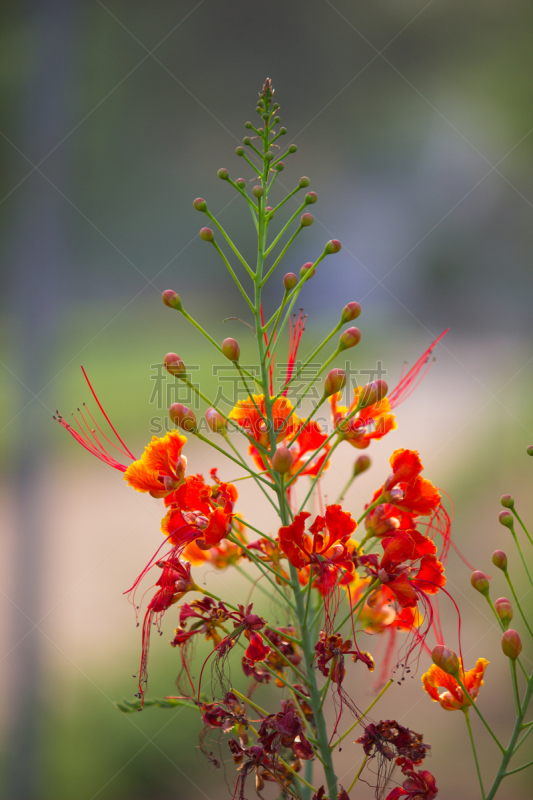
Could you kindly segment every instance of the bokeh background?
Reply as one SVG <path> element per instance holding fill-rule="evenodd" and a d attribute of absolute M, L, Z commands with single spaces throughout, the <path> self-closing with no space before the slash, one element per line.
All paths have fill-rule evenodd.
<path fill-rule="evenodd" d="M 1 431 L 2 443 L 1 674 L 4 797 L 19 800 L 159 800 L 228 797 L 227 779 L 198 753 L 195 713 L 152 709 L 129 716 L 117 711 L 112 701 L 133 697 L 140 639 L 131 607 L 122 595 L 159 543 L 159 503 L 127 490 L 118 473 L 90 458 L 52 420 L 56 408 L 66 415 L 89 397 L 79 366 L 83 364 L 126 442 L 139 453 L 157 417 L 165 416 L 153 395 L 156 366 L 169 349 L 180 353 L 209 392 L 215 388 L 211 352 L 183 319 L 161 305 L 160 292 L 172 286 L 216 339 L 235 335 L 252 358 L 247 328 L 233 319 L 247 314 L 215 253 L 196 235 L 204 220 L 191 205 L 201 195 L 247 253 L 254 247 L 249 215 L 215 171 L 225 165 L 233 177 L 252 177 L 234 153 L 265 77 L 272 77 L 289 141 L 299 145 L 277 183 L 279 200 L 306 174 L 319 195 L 314 226 L 299 237 L 286 266 L 295 271 L 334 235 L 343 241 L 342 254 L 328 260 L 301 296 L 309 318 L 302 353 L 330 329 L 347 299 L 361 302 L 363 339 L 353 358 L 353 368 L 370 368 L 381 359 L 391 385 L 445 327 L 451 327 L 422 386 L 398 411 L 399 429 L 369 451 L 375 466 L 346 497 L 355 514 L 387 473 L 387 457 L 393 447 L 419 448 L 429 478 L 455 501 L 454 538 L 467 559 L 494 576 L 494 598 L 508 592 L 489 561 L 494 547 L 508 547 L 507 533 L 497 522 L 500 494 L 512 491 L 525 518 L 532 519 L 531 468 L 525 449 L 533 440 L 532 258 L 533 254 L 533 8 L 527 0 L 363 0 L 273 0 L 267 5 L 248 0 L 36 0 L 3 2 L 0 11 L 0 213 L 2 217 Z M 434 744 L 431 763 L 442 797 L 477 798 L 478 790 L 464 722 L 422 696 L 419 677 L 429 660 L 424 655 L 418 675 L 391 690 L 376 716 L 396 717 Z M 482 598 L 470 588 L 469 570 L 452 552 L 447 581 L 462 609 L 464 654 L 469 667 L 481 655 L 491 660 L 481 698 L 485 715 L 507 736 L 513 701 L 496 629 Z M 173 693 L 178 655 L 166 645 L 174 626 L 169 612 L 162 638 L 154 637 L 150 668 L 152 695 Z M 324 479 L 324 495 L 333 499 L 350 473 L 355 452 L 346 444 Z M 194 472 L 218 465 L 224 478 L 235 477 L 234 470 L 192 443 L 188 455 Z M 345 746 L 339 771 L 348 785 L 362 757 L 359 745 Z M 235 578 L 206 571 L 205 582 L 214 591 L 248 592 Z M 497 753 L 473 718 L 482 762 L 490 774 Z M 527 772 L 506 783 L 501 797 L 530 798 Z M 524 608 L 533 612 L 533 597 L 513 554 L 512 569 Z M 252 519 L 261 503 L 252 490 L 241 492 L 241 510 Z M 353 678 L 352 690 L 362 705 L 371 698 L 371 687 Z M 443 606 L 444 625 L 451 642 L 456 636 L 456 618 Z M 280 295 L 280 278 L 274 278 L 266 300 L 273 308 Z M 261 518 L 274 531 L 275 522 L 261 505 Z M 372 797 L 372 790 L 361 784 L 359 797 Z"/>

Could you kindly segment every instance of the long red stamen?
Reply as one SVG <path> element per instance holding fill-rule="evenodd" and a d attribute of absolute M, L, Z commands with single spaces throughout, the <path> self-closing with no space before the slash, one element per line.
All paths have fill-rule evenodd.
<path fill-rule="evenodd" d="M 109 419 L 100 402 L 88 378 L 83 366 L 81 366 L 82 371 L 93 396 L 101 412 L 120 443 L 122 444 L 126 451 L 129 456 L 134 460 L 136 460 L 134 455 L 133 455 L 119 435 Z"/>
<path fill-rule="evenodd" d="M 432 365 L 430 364 L 418 382 L 417 380 L 423 368 L 427 363 L 436 344 L 445 336 L 449 329 L 446 329 L 428 348 L 409 371 L 401 378 L 397 386 L 389 393 L 388 397 L 391 408 L 398 406 L 404 400 L 416 389 L 422 379 L 423 379 Z"/>

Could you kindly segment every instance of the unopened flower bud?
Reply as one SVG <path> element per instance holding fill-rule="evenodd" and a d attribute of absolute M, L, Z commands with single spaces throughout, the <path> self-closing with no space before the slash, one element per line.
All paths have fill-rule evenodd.
<path fill-rule="evenodd" d="M 235 151 L 236 155 L 240 157 L 244 156 L 244 149 L 242 146 L 238 146 Z"/>
<path fill-rule="evenodd" d="M 356 459 L 354 466 L 353 472 L 353 476 L 356 477 L 367 470 L 368 470 L 371 465 L 371 461 L 369 457 L 363 454 Z"/>
<path fill-rule="evenodd" d="M 278 447 L 272 459 L 272 465 L 275 471 L 281 474 L 287 473 L 291 468 L 293 461 L 293 456 L 288 448 L 282 446 Z"/>
<path fill-rule="evenodd" d="M 215 433 L 219 433 L 226 429 L 226 422 L 220 413 L 213 408 L 208 408 L 205 414 L 205 417 L 208 425 L 211 431 Z"/>
<path fill-rule="evenodd" d="M 528 455 L 533 456 L 533 445 L 529 445 L 531 446 L 528 446 L 526 451 Z"/>
<path fill-rule="evenodd" d="M 164 359 L 164 365 L 166 370 L 171 374 L 178 377 L 186 375 L 186 369 L 184 363 L 178 355 L 174 353 L 167 353 Z"/>
<path fill-rule="evenodd" d="M 283 282 L 285 289 L 288 291 L 292 290 L 297 284 L 299 282 L 297 276 L 293 273 L 287 273 L 284 277 Z"/>
<path fill-rule="evenodd" d="M 228 180 L 229 174 L 227 169 L 223 168 L 222 168 L 218 170 L 217 175 L 221 180 Z"/>
<path fill-rule="evenodd" d="M 326 245 L 325 250 L 326 255 L 338 253 L 341 249 L 342 246 L 339 240 L 334 239 L 329 241 Z"/>
<path fill-rule="evenodd" d="M 507 598 L 503 598 L 503 597 L 496 600 L 494 605 L 498 615 L 503 624 L 505 629 L 507 630 L 511 621 L 513 617 L 513 609 L 510 602 Z"/>
<path fill-rule="evenodd" d="M 200 230 L 200 236 L 202 240 L 209 242 L 213 242 L 214 240 L 214 236 L 213 232 L 210 228 L 206 227 L 205 227 Z"/>
<path fill-rule="evenodd" d="M 288 149 L 288 152 L 291 153 L 295 153 L 297 150 L 297 146 L 293 144 L 291 144 Z"/>
<path fill-rule="evenodd" d="M 287 133 L 287 129 L 285 127 L 281 127 L 279 132 L 281 136 L 282 135 L 285 135 Z"/>
<path fill-rule="evenodd" d="M 196 210 L 204 212 L 207 210 L 207 205 L 206 201 L 202 198 L 197 198 L 193 201 L 193 205 Z"/>
<path fill-rule="evenodd" d="M 490 596 L 489 595 L 489 581 L 485 573 L 481 571 L 477 570 L 472 573 L 471 578 L 471 583 L 473 587 L 479 592 L 486 597 Z"/>
<path fill-rule="evenodd" d="M 341 322 L 344 324 L 354 320 L 358 318 L 361 312 L 361 307 L 359 303 L 352 301 L 345 306 L 342 311 L 341 316 Z"/>
<path fill-rule="evenodd" d="M 507 557 L 504 551 L 496 550 L 492 556 L 492 561 L 495 566 L 500 569 L 504 571 L 507 569 Z"/>
<path fill-rule="evenodd" d="M 437 645 L 432 652 L 432 659 L 435 664 L 446 673 L 455 676 L 459 674 L 459 660 L 455 652 L 443 645 Z"/>
<path fill-rule="evenodd" d="M 361 390 L 359 401 L 359 408 L 365 408 L 382 400 L 386 395 L 388 391 L 388 384 L 383 380 L 379 379 L 364 386 Z"/>
<path fill-rule="evenodd" d="M 341 391 L 344 387 L 346 383 L 346 374 L 342 369 L 334 368 L 328 374 L 324 382 L 324 395 L 329 397 Z"/>
<path fill-rule="evenodd" d="M 355 327 L 351 327 L 344 331 L 340 337 L 339 342 L 339 350 L 342 350 L 350 348 L 358 344 L 361 338 L 361 333 L 359 329 Z"/>
<path fill-rule="evenodd" d="M 519 635 L 514 629 L 509 629 L 503 634 L 501 642 L 503 651 L 506 656 L 512 660 L 516 660 L 522 651 L 522 643 Z"/>
<path fill-rule="evenodd" d="M 274 169 L 279 172 L 283 171 L 285 166 L 283 162 L 281 161 L 274 166 Z"/>
<path fill-rule="evenodd" d="M 268 161 L 272 161 L 274 158 L 274 153 L 271 151 L 267 151 L 267 152 L 265 155 L 265 159 Z"/>
<path fill-rule="evenodd" d="M 300 223 L 302 227 L 306 227 L 312 225 L 314 220 L 313 216 L 309 213 L 304 213 L 301 217 Z"/>
<path fill-rule="evenodd" d="M 162 299 L 165 305 L 176 310 L 182 310 L 182 305 L 181 300 L 177 293 L 170 289 L 166 290 L 162 293 Z"/>
<path fill-rule="evenodd" d="M 231 361 L 234 362 L 238 361 L 240 354 L 240 348 L 238 344 L 235 339 L 231 338 L 226 338 L 222 343 L 221 348 L 223 355 Z"/>
<path fill-rule="evenodd" d="M 508 494 L 506 494 L 502 496 L 500 501 L 502 506 L 507 509 L 512 509 L 514 506 L 514 500 L 512 496 Z"/>
<path fill-rule="evenodd" d="M 246 186 L 246 182 L 245 179 L 242 178 L 238 178 L 235 182 L 236 186 L 241 190 L 244 190 Z"/>
<path fill-rule="evenodd" d="M 175 403 L 170 406 L 169 413 L 171 420 L 179 427 L 186 431 L 192 432 L 196 431 L 196 418 L 193 411 L 180 403 Z"/>
<path fill-rule="evenodd" d="M 279 116 L 275 116 L 274 119 L 274 124 L 278 124 L 280 122 L 280 118 Z"/>
<path fill-rule="evenodd" d="M 508 511 L 502 511 L 499 515 L 499 522 L 504 526 L 513 529 L 513 518 L 512 514 Z"/>
<path fill-rule="evenodd" d="M 305 176 L 304 176 L 300 178 L 299 185 L 301 188 L 305 188 L 309 186 L 310 182 L 309 178 Z M 281 134 L 281 131 L 286 129 L 281 128 L 280 132 Z"/>
<path fill-rule="evenodd" d="M 308 204 L 313 204 L 317 201 L 318 197 L 316 192 L 312 191 L 305 195 L 305 203 Z"/>
<path fill-rule="evenodd" d="M 244 137 L 243 139 L 243 143 L 245 146 L 249 146 L 251 145 L 251 141 L 250 137 Z"/>
<path fill-rule="evenodd" d="M 245 128 L 250 129 L 253 127 L 251 121 L 250 123 L 249 121 L 245 123 Z"/>
<path fill-rule="evenodd" d="M 270 206 L 266 206 L 265 208 L 265 212 L 268 213 L 273 211 L 273 208 Z"/>
<path fill-rule="evenodd" d="M 258 198 L 262 197 L 264 193 L 264 188 L 261 186 L 257 185 L 253 187 L 252 192 L 255 197 Z"/>
<path fill-rule="evenodd" d="M 315 272 L 314 266 L 313 262 L 307 262 L 300 268 L 300 278 L 310 279 L 314 276 Z"/>

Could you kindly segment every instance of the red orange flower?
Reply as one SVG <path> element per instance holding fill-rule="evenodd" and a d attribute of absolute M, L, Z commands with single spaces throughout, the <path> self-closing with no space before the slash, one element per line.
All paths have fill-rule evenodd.
<path fill-rule="evenodd" d="M 252 395 L 253 399 L 249 398 L 238 402 L 230 413 L 228 418 L 232 419 L 263 447 L 269 447 L 269 432 L 266 424 L 265 401 L 264 395 Z M 280 441 L 290 434 L 294 424 L 293 406 L 286 397 L 282 396 L 273 401 L 272 413 L 274 430 L 276 435 L 276 441 Z"/>
<path fill-rule="evenodd" d="M 161 438 L 153 437 L 151 442 L 147 445 L 140 459 L 131 464 L 126 470 L 124 480 L 138 492 L 148 492 L 152 497 L 159 498 L 166 497 L 183 483 L 187 461 L 181 453 L 183 447 L 187 441 L 186 437 L 181 435 L 178 431 L 171 431 Z"/>
<path fill-rule="evenodd" d="M 463 691 L 455 677 L 445 672 L 435 664 L 432 664 L 428 671 L 422 677 L 423 688 L 435 702 L 439 702 L 442 707 L 447 710 L 462 710 L 472 704 Z M 484 672 L 489 662 L 483 658 L 479 658 L 474 668 L 464 673 L 460 658 L 460 679 L 471 697 L 475 700 L 483 683 Z M 441 693 L 438 688 L 446 690 Z"/>
<path fill-rule="evenodd" d="M 358 406 L 361 391 L 358 387 L 354 389 L 354 399 L 349 408 L 338 405 L 342 393 L 333 394 L 330 399 L 334 427 L 339 427 L 339 435 L 353 446 L 359 449 L 364 449 L 369 446 L 371 439 L 378 440 L 397 427 L 388 398 L 385 397 L 361 410 L 348 420 L 345 418 Z"/>
<path fill-rule="evenodd" d="M 293 461 L 287 476 L 287 480 L 296 474 L 316 477 L 327 459 L 331 447 L 329 443 L 324 445 L 328 437 L 322 430 L 318 422 L 312 420 L 308 422 L 304 419 L 298 420 L 295 415 L 289 426 L 284 443 L 286 447 L 297 430 L 301 432 L 290 449 Z M 250 444 L 249 451 L 258 467 L 262 470 L 266 469 L 265 462 L 262 456 L 254 446 Z M 312 455 L 323 446 L 323 450 L 315 455 Z M 322 472 L 330 465 L 326 463 Z"/>

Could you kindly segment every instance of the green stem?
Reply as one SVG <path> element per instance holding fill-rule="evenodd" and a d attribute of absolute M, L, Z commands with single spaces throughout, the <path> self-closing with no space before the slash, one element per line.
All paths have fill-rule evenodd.
<path fill-rule="evenodd" d="M 526 561 L 521 547 L 515 532 L 512 528 L 510 530 L 517 548 L 525 570 L 532 588 L 533 586 L 533 579 L 530 572 Z"/>
<path fill-rule="evenodd" d="M 294 213 L 283 227 L 276 237 L 268 247 L 264 253 L 265 257 L 267 257 L 297 216 L 304 209 L 306 204 L 304 202 Z"/>
<path fill-rule="evenodd" d="M 261 286 L 265 285 L 271 275 L 275 270 L 278 265 L 283 258 L 287 251 L 294 241 L 298 234 L 302 231 L 304 226 L 300 225 L 291 237 L 277 258 L 264 277 L 262 281 Z"/>
<path fill-rule="evenodd" d="M 527 629 L 530 635 L 533 637 L 533 631 L 530 626 L 520 604 L 513 584 L 510 577 L 507 569 L 504 569 L 503 571 L 512 593 L 516 604 L 520 614 Z"/>
<path fill-rule="evenodd" d="M 505 749 L 496 736 L 488 724 L 476 705 L 474 699 L 470 695 L 468 691 L 461 680 L 459 676 L 454 675 L 459 685 L 463 691 L 465 696 L 470 700 L 472 706 L 475 710 L 478 715 L 486 728 L 504 755 L 506 753 Z"/>
<path fill-rule="evenodd" d="M 533 546 L 533 540 L 522 520 L 513 506 L 512 511 L 522 528 L 530 542 Z"/>
<path fill-rule="evenodd" d="M 227 233 L 210 211 L 207 210 L 203 213 L 209 218 L 222 234 L 226 241 L 248 273 L 253 279 L 254 273 Z M 234 278 L 241 289 L 242 290 L 232 270 L 219 247 L 214 240 L 212 244 L 216 246 L 217 251 L 221 254 Z"/>
<path fill-rule="evenodd" d="M 348 789 L 348 794 L 352 790 L 355 784 L 359 778 L 368 760 L 369 756 L 365 756 L 354 779 L 350 785 Z"/>
<path fill-rule="evenodd" d="M 370 705 L 352 725 L 337 741 L 332 747 L 332 750 L 339 745 L 343 741 L 345 737 L 349 735 L 358 724 L 367 716 L 370 711 L 377 703 L 394 682 L 393 678 L 389 680 Z"/>
<path fill-rule="evenodd" d="M 467 706 L 463 710 L 473 752 L 476 768 L 482 796 L 483 800 L 485 800 L 485 792 L 484 788 L 479 764 L 476 749 L 473 735 L 469 718 L 469 710 Z"/>
<path fill-rule="evenodd" d="M 241 294 L 244 298 L 249 307 L 253 313 L 254 307 L 248 295 L 225 255 L 218 244 L 214 239 L 211 243 L 225 264 Z"/>

